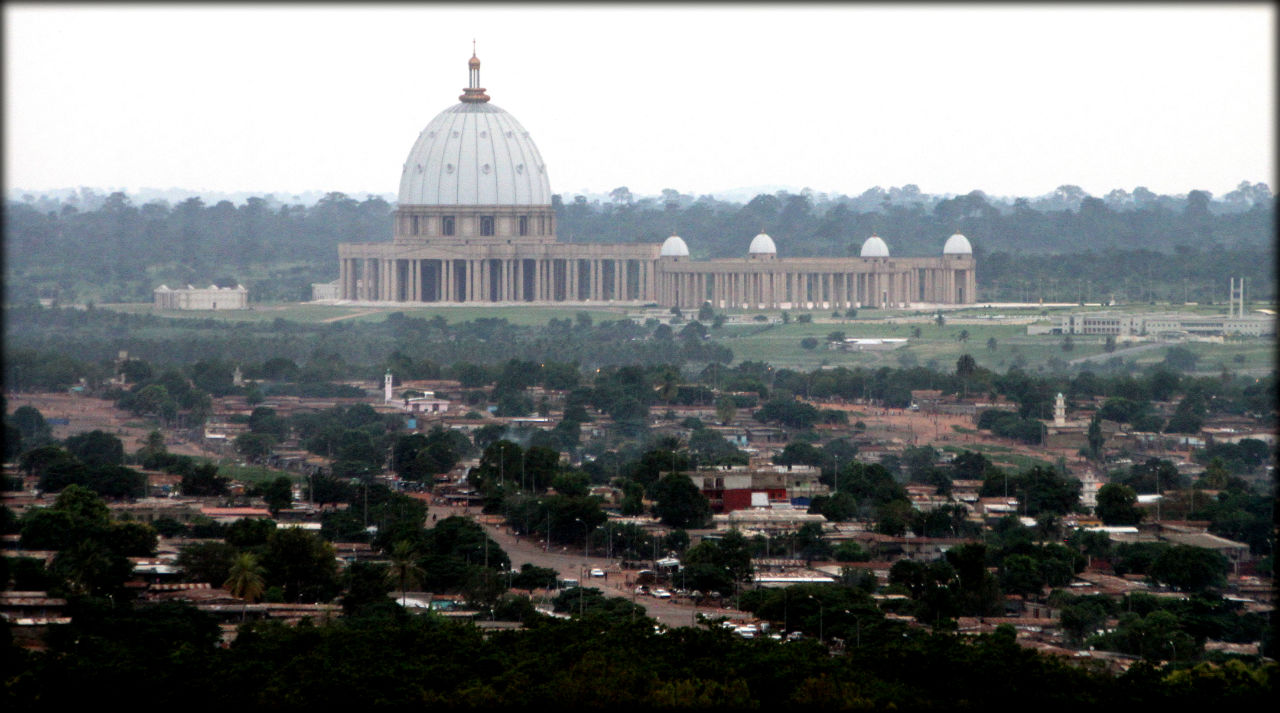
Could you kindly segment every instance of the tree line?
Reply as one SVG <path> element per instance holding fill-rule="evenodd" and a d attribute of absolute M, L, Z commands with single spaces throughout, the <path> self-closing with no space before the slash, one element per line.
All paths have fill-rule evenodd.
<path fill-rule="evenodd" d="M 864 238 L 876 233 L 887 239 L 895 256 L 939 255 L 945 237 L 959 230 L 972 238 L 979 261 L 979 300 L 1041 298 L 1057 301 L 1116 299 L 1218 301 L 1227 277 L 1247 276 L 1257 299 L 1274 299 L 1273 255 L 1274 199 L 1266 184 L 1245 184 L 1218 199 L 1204 191 L 1163 197 L 1141 187 L 1096 198 L 1071 185 L 1037 198 L 997 199 L 978 191 L 951 197 L 922 194 L 916 186 L 870 190 L 856 197 L 783 192 L 759 195 L 744 204 L 665 191 L 661 197 L 636 199 L 624 188 L 615 189 L 608 201 L 553 196 L 562 242 L 659 242 L 673 232 L 681 233 L 699 259 L 742 256 L 751 237 L 762 230 L 774 236 L 782 257 L 857 255 Z M 334 280 L 339 242 L 383 242 L 390 239 L 393 205 L 373 195 L 361 200 L 334 191 L 308 207 L 253 196 L 239 206 L 223 199 L 210 206 L 194 197 L 173 205 L 161 201 L 135 205 L 127 195 L 116 191 L 97 203 L 65 202 L 46 198 L 7 202 L 4 216 L 8 264 L 6 286 L 10 300 L 53 298 L 63 303 L 148 301 L 157 285 L 246 284 L 253 302 L 309 300 L 309 284 Z M 1070 256 L 1081 270 L 1053 271 L 1060 256 Z"/>

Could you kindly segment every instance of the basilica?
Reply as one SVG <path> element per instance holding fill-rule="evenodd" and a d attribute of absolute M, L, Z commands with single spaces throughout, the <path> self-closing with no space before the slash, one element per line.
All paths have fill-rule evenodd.
<path fill-rule="evenodd" d="M 947 238 L 938 257 L 894 258 L 882 237 L 867 237 L 857 258 L 779 258 L 774 238 L 762 233 L 751 238 L 741 259 L 692 260 L 685 240 L 673 235 L 660 244 L 558 243 L 547 166 L 528 132 L 507 112 L 492 104 L 480 81 L 480 60 L 474 56 L 469 60 L 469 81 L 457 103 L 441 112 L 422 130 L 402 168 L 391 242 L 340 244 L 340 272 L 337 284 L 317 285 L 316 297 L 350 303 L 541 304 L 655 303 L 663 306 L 688 308 L 787 309 L 903 308 L 915 304 L 965 304 L 975 302 L 974 256 L 968 239 L 958 233 Z"/>

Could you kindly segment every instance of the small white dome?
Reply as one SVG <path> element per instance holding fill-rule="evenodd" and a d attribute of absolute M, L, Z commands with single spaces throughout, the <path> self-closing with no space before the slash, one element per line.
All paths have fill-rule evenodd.
<path fill-rule="evenodd" d="M 971 255 L 973 251 L 970 243 L 966 237 L 960 233 L 956 233 L 949 237 L 944 246 L 943 251 L 943 255 Z"/>
<path fill-rule="evenodd" d="M 665 257 L 688 257 L 690 253 L 686 243 L 679 236 L 673 235 L 664 241 L 660 249 L 660 256 Z"/>
<path fill-rule="evenodd" d="M 860 256 L 866 258 L 889 257 L 889 250 L 887 245 L 884 240 L 874 235 L 866 240 L 862 246 Z"/>
<path fill-rule="evenodd" d="M 776 254 L 777 250 L 774 242 L 770 236 L 762 232 L 754 237 L 750 244 L 748 254 Z"/>

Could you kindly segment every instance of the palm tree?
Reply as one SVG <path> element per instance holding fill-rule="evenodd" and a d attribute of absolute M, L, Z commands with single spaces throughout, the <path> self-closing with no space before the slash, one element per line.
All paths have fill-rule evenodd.
<path fill-rule="evenodd" d="M 247 608 L 247 604 L 258 600 L 265 593 L 265 573 L 256 556 L 246 552 L 238 555 L 232 563 L 229 573 L 229 577 L 223 585 L 232 595 L 243 600 L 242 615 L 243 621 Z"/>
<path fill-rule="evenodd" d="M 418 552 L 412 543 L 406 540 L 401 540 L 395 544 L 390 554 L 391 565 L 388 571 L 388 578 L 399 585 L 402 593 L 400 603 L 403 607 L 407 598 L 407 585 L 416 584 L 425 572 L 417 563 Z"/>

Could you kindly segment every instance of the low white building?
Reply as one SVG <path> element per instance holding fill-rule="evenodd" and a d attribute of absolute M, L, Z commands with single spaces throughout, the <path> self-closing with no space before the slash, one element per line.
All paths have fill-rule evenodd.
<path fill-rule="evenodd" d="M 340 295 L 340 287 L 338 281 L 334 281 L 325 283 L 312 283 L 312 301 L 335 301 L 339 299 Z"/>
<path fill-rule="evenodd" d="M 1103 311 L 1073 313 L 1059 317 L 1052 333 L 1079 335 L 1109 335 L 1120 337 L 1180 338 L 1214 336 L 1271 336 L 1276 334 L 1276 319 L 1271 315 L 1207 315 L 1180 313 L 1128 313 Z"/>
<path fill-rule="evenodd" d="M 154 305 L 157 309 L 178 310 L 239 310 L 248 308 L 248 291 L 243 285 L 238 284 L 234 287 L 223 288 L 212 285 L 206 288 L 198 288 L 188 285 L 184 288 L 173 289 L 163 284 L 153 291 Z"/>

